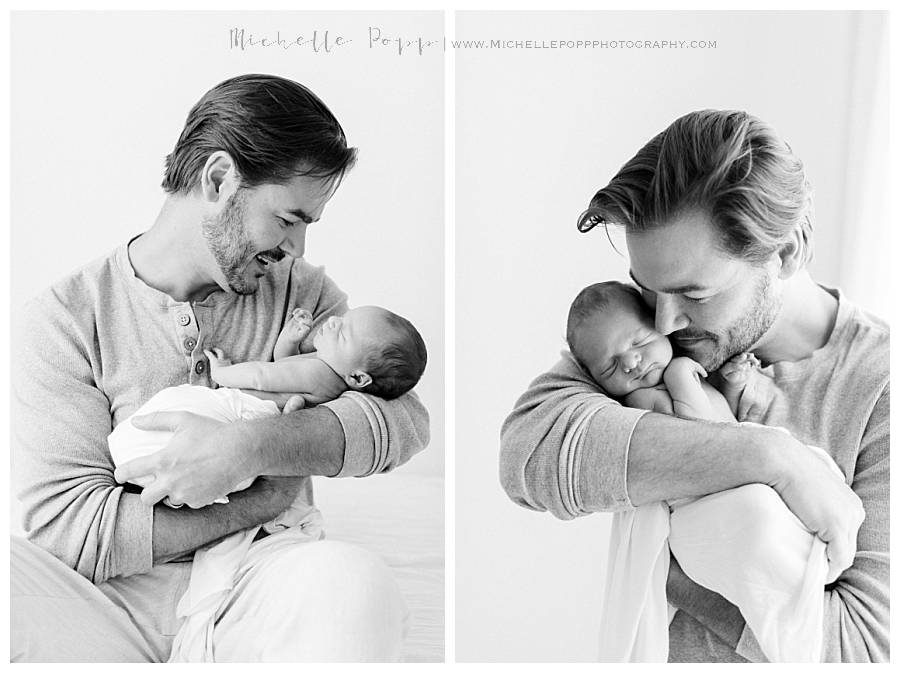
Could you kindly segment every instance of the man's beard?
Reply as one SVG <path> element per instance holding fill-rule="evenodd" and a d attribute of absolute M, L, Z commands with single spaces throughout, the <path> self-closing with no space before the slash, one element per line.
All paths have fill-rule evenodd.
<path fill-rule="evenodd" d="M 245 278 L 244 271 L 247 265 L 254 257 L 253 246 L 247 233 L 244 221 L 244 209 L 245 201 L 244 190 L 239 188 L 229 199 L 224 209 L 217 217 L 206 219 L 202 222 L 202 232 L 210 251 L 223 274 L 230 289 L 237 294 L 253 294 L 258 286 Z"/>
<path fill-rule="evenodd" d="M 769 274 L 764 271 L 757 284 L 751 303 L 737 321 L 728 327 L 723 334 L 687 329 L 670 334 L 674 344 L 678 348 L 677 338 L 694 338 L 701 337 L 707 340 L 697 345 L 712 344 L 711 350 L 694 351 L 688 347 L 679 348 L 680 351 L 696 360 L 709 372 L 717 370 L 731 357 L 749 350 L 757 343 L 773 324 L 781 309 L 782 303 L 781 296 L 773 291 Z"/>

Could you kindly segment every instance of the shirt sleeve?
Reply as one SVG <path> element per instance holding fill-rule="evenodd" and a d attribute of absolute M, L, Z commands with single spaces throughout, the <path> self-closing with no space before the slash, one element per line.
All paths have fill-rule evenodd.
<path fill-rule="evenodd" d="M 325 404 L 337 417 L 344 432 L 345 446 L 342 468 L 336 477 L 366 476 L 391 470 L 405 463 L 428 445 L 430 438 L 429 414 L 417 395 L 411 392 L 391 401 L 354 391 L 348 391 L 336 399 Z M 313 335 L 321 322 L 333 315 L 342 315 L 348 311 L 347 295 L 325 274 L 314 317 Z"/>
<path fill-rule="evenodd" d="M 890 515 L 889 478 L 890 408 L 889 382 L 874 408 L 863 436 L 852 487 L 862 501 L 866 516 L 857 537 L 857 552 L 853 564 L 825 594 L 823 661 L 846 662 L 887 662 L 890 658 L 889 626 L 890 622 L 890 553 L 889 549 Z"/>
<path fill-rule="evenodd" d="M 604 394 L 585 375 L 569 353 L 565 350 L 561 361 L 548 372 L 535 379 L 516 403 L 501 430 L 500 481 L 508 496 L 520 506 L 540 511 L 548 511 L 560 519 L 569 519 L 594 512 L 623 510 L 631 507 L 626 486 L 628 447 L 637 420 L 647 411 L 624 407 Z"/>
<path fill-rule="evenodd" d="M 143 506 L 138 495 L 126 492 L 113 478 L 114 468 L 105 443 L 111 428 L 109 401 L 96 384 L 96 374 L 103 365 L 93 353 L 96 331 L 85 317 L 76 318 L 56 294 L 48 293 L 28 305 L 19 318 L 15 333 L 13 365 L 13 481 L 15 493 L 21 503 L 26 537 L 96 584 L 116 576 L 145 572 L 152 568 L 152 507 Z"/>

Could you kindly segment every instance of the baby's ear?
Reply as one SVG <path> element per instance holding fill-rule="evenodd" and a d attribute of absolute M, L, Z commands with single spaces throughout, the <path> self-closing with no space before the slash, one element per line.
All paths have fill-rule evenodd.
<path fill-rule="evenodd" d="M 350 388 L 356 390 L 360 390 L 371 384 L 372 380 L 371 376 L 367 373 L 361 370 L 354 370 L 344 376 L 345 381 Z"/>

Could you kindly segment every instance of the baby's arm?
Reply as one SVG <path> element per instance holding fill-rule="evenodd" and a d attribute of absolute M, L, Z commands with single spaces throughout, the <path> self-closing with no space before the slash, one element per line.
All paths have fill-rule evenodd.
<path fill-rule="evenodd" d="M 704 368 L 691 358 L 683 357 L 675 357 L 666 368 L 663 378 L 672 400 L 675 415 L 685 418 L 709 419 L 712 411 L 710 402 L 702 386 L 701 377 L 705 378 L 707 374 Z"/>
<path fill-rule="evenodd" d="M 275 362 L 248 362 L 232 364 L 220 349 L 205 352 L 210 362 L 210 374 L 212 379 L 222 386 L 273 392 L 287 392 L 302 394 L 310 400 L 318 394 L 333 387 L 334 372 L 322 361 L 314 357 L 294 357 L 282 359 Z"/>
<path fill-rule="evenodd" d="M 274 348 L 274 359 L 279 360 L 299 353 L 299 346 L 303 339 L 307 337 L 312 326 L 313 318 L 309 311 L 301 308 L 294 308 L 290 318 L 279 335 Z"/>
<path fill-rule="evenodd" d="M 664 381 L 671 397 L 675 415 L 682 418 L 734 422 L 735 418 L 723 396 L 700 377 L 706 377 L 706 372 L 700 364 L 690 358 L 678 357 L 672 360 L 664 372 Z"/>
<path fill-rule="evenodd" d="M 648 388 L 641 388 L 633 391 L 627 395 L 622 400 L 625 406 L 653 411 L 670 415 L 674 415 L 672 398 L 667 391 L 664 385 L 661 384 L 654 387 Z"/>

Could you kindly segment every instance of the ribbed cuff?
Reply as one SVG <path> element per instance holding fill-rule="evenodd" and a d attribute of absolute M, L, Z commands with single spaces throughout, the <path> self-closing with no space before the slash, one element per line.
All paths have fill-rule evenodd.
<path fill-rule="evenodd" d="M 380 433 L 376 434 L 373 428 L 373 421 L 366 412 L 354 395 L 345 394 L 335 400 L 329 402 L 325 405 L 337 416 L 343 430 L 345 449 L 341 470 L 334 476 L 339 477 L 347 477 L 364 476 L 371 473 L 375 462 L 376 448 L 375 444 L 376 438 L 380 439 Z"/>
<path fill-rule="evenodd" d="M 634 428 L 638 420 L 648 411 L 612 405 L 598 411 L 591 421 L 586 433 L 581 442 L 578 461 L 579 469 L 576 477 L 575 492 L 579 510 L 585 513 L 628 509 L 633 507 L 627 493 L 627 466 L 629 445 Z"/>
<path fill-rule="evenodd" d="M 153 508 L 143 504 L 138 494 L 128 493 L 123 490 L 117 504 L 115 523 L 113 527 L 113 537 L 108 567 L 102 578 L 96 578 L 95 582 L 118 576 L 124 576 L 147 572 L 153 567 L 152 535 L 153 525 Z"/>

